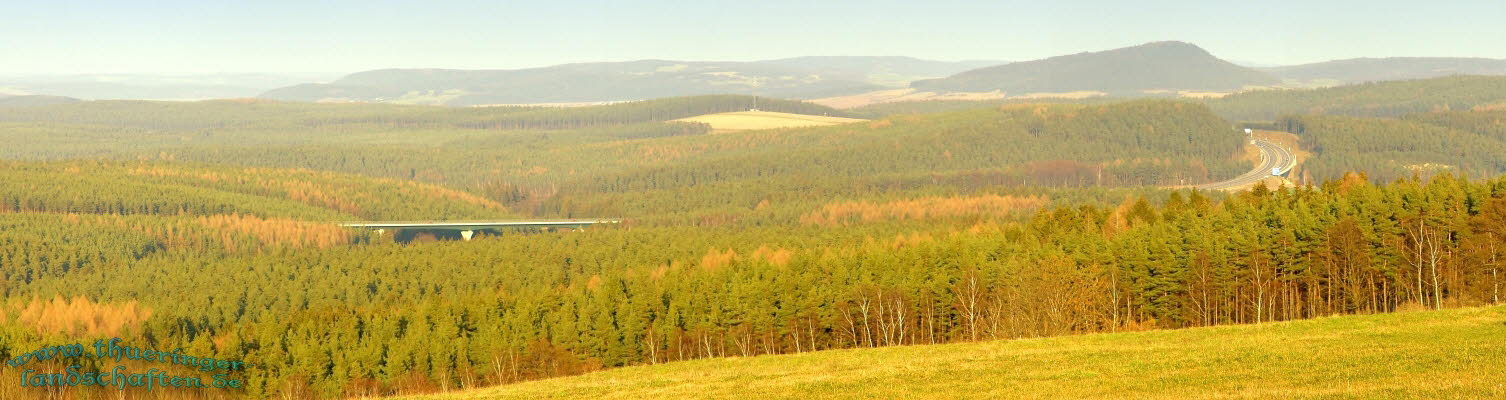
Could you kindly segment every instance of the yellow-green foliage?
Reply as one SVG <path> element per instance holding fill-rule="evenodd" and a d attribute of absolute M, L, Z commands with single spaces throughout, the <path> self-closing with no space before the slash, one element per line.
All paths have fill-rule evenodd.
<path fill-rule="evenodd" d="M 1499 398 L 1506 395 L 1506 382 L 1499 373 L 1506 365 L 1506 307 L 1497 307 L 1327 318 L 1280 323 L 957 344 L 828 351 L 791 355 L 703 360 L 609 370 L 573 377 L 551 379 L 412 399 L 599 398 L 1136 398 Z"/>

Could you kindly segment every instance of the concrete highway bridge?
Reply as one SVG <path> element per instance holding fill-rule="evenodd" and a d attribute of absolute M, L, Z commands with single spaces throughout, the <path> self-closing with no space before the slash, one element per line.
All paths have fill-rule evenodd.
<path fill-rule="evenodd" d="M 554 219 L 550 220 L 508 220 L 486 221 L 390 221 L 348 222 L 339 224 L 345 227 L 373 230 L 379 234 L 392 230 L 395 234 L 404 231 L 444 231 L 457 232 L 465 240 L 471 240 L 478 231 L 488 230 L 500 232 L 504 230 L 542 230 L 546 231 L 563 229 L 578 230 L 595 224 L 616 224 L 622 222 L 617 219 Z"/>

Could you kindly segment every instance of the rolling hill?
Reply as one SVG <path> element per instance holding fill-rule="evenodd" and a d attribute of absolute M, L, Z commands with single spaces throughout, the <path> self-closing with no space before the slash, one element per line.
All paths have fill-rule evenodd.
<path fill-rule="evenodd" d="M 543 398 L 1141 398 L 1168 399 L 1199 398 L 1488 398 L 1506 395 L 1496 371 L 1506 367 L 1506 349 L 1497 344 L 1506 339 L 1506 306 L 1344 317 L 1250 325 L 953 344 L 828 351 L 789 355 L 712 359 L 615 369 L 582 375 L 434 395 L 407 397 L 416 400 Z"/>
<path fill-rule="evenodd" d="M 995 104 L 948 112 L 902 113 L 863 123 L 706 135 L 707 126 L 672 119 L 756 108 L 815 115 L 844 113 L 807 103 L 740 96 L 702 96 L 573 108 L 469 107 L 240 101 L 173 102 L 107 101 L 0 109 L 0 158 L 87 160 L 0 162 L 0 293 L 19 300 L 78 296 L 108 304 L 136 303 L 156 313 L 128 339 L 169 348 L 203 346 L 218 356 L 256 363 L 245 393 L 250 398 L 358 398 L 470 388 L 676 360 L 705 371 L 767 354 L 1158 329 L 1393 311 L 1421 301 L 1434 307 L 1482 304 L 1499 287 L 1492 261 L 1506 214 L 1506 182 L 1447 179 L 1379 185 L 1345 181 L 1304 189 L 1229 194 L 1166 193 L 1153 187 L 1228 177 L 1248 169 L 1241 133 L 1204 103 L 1158 100 L 1064 104 Z M 1051 359 L 1040 355 L 1080 343 L 1062 339 L 896 348 L 893 357 L 865 358 L 866 351 L 812 354 L 830 373 L 790 383 L 801 394 L 889 397 L 959 394 L 1005 397 L 1004 390 L 1054 378 L 1037 397 L 1108 396 L 1094 388 L 1125 389 L 1124 397 L 1224 394 L 1275 398 L 1337 376 L 1366 395 L 1481 397 L 1478 367 L 1454 352 L 1475 344 L 1429 323 L 1406 325 L 1404 315 L 1384 323 L 1408 327 L 1399 332 L 1373 330 L 1341 340 L 1375 340 L 1358 355 L 1327 338 L 1347 331 L 1313 324 L 1316 334 L 1259 338 L 1263 330 L 1203 330 L 1256 338 L 1252 346 L 1221 336 L 1205 340 L 1172 332 L 1105 337 L 1116 343 Z M 468 219 L 622 217 L 623 225 L 585 231 L 398 244 L 379 236 L 341 230 L 327 222 L 357 219 Z M 1444 223 L 1416 228 L 1449 237 L 1438 251 L 1449 257 L 1429 273 L 1411 268 L 1405 222 L 1424 213 Z M 1334 119 L 1308 122 L 1321 158 L 1343 153 L 1324 138 L 1377 133 L 1388 125 Z M 1494 136 L 1498 117 L 1469 111 L 1405 121 Z M 8 349 L 35 348 L 58 338 L 27 321 L 7 320 L 0 327 Z M 1464 143 L 1478 159 L 1503 151 L 1426 129 L 1415 144 Z M 1342 99 L 1311 104 L 1362 108 L 1371 101 L 1336 92 L 1288 91 L 1295 95 L 1329 94 Z M 1462 369 L 1458 392 L 1418 392 L 1419 382 L 1446 382 Z M 892 374 L 897 364 L 900 376 L 939 386 L 905 386 L 866 378 Z M 708 396 L 764 395 L 686 384 Z M 757 370 L 729 384 L 763 391 Z M 1282 378 L 1317 363 L 1339 372 Z M 182 296 L 183 288 L 227 288 L 213 296 Z M 1428 289 L 1408 289 L 1428 275 L 1443 277 Z M 0 385 L 0 398 L 15 398 L 16 385 Z M 799 365 L 780 364 L 765 369 L 804 373 Z M 1409 88 L 1397 86 L 1393 100 L 1407 102 Z M 15 382 L 22 370 L 8 368 L 0 379 Z M 1501 90 L 1455 82 L 1488 95 Z M 179 275 L 181 284 L 164 285 L 159 277 Z M 1261 369 L 1228 370 L 1246 360 Z M 1063 362 L 1095 369 L 1058 369 Z M 1405 107 L 1430 109 L 1433 99 Z"/>
<path fill-rule="evenodd" d="M 1286 80 L 1309 84 L 1339 84 L 1431 78 L 1453 75 L 1506 75 L 1506 60 L 1479 58 L 1438 58 L 1416 57 L 1394 57 L 1392 58 L 1359 58 L 1289 66 L 1266 68 L 1261 69 Z"/>
<path fill-rule="evenodd" d="M 915 79 L 941 76 L 997 62 L 991 61 L 944 62 L 902 57 L 837 56 L 833 57 L 803 57 L 751 62 L 709 62 L 653 60 L 567 64 L 538 68 L 507 70 L 390 69 L 356 73 L 327 84 L 304 84 L 272 90 L 262 94 L 264 98 L 297 101 L 348 101 L 438 104 L 461 106 L 496 104 L 581 103 L 635 100 L 664 97 L 710 94 L 742 94 L 794 98 L 815 98 L 866 92 L 890 86 L 902 86 Z"/>
<path fill-rule="evenodd" d="M 213 74 L 150 74 L 109 73 L 101 74 L 15 75 L 0 76 L 0 92 L 8 90 L 30 93 L 40 93 L 94 100 L 116 99 L 197 100 L 219 98 L 240 98 L 253 97 L 270 89 L 313 80 L 333 79 L 322 74 L 221 73 Z"/>
<path fill-rule="evenodd" d="M 73 98 L 61 96 L 39 95 L 30 95 L 6 96 L 0 95 L 0 107 L 18 107 L 33 106 L 50 105 L 77 102 L 81 100 Z"/>
<path fill-rule="evenodd" d="M 1362 117 L 1391 117 L 1420 112 L 1499 107 L 1506 103 L 1506 77 L 1494 76 L 1453 76 L 1430 79 L 1378 82 L 1310 89 L 1248 91 L 1205 101 L 1222 117 L 1231 121 L 1272 121 L 1286 115 L 1313 114 L 1343 115 Z"/>
<path fill-rule="evenodd" d="M 336 100 L 436 104 L 463 106 L 469 105 L 623 101 L 676 96 L 711 94 L 750 94 L 781 97 L 818 97 L 872 90 L 879 86 L 856 80 L 836 79 L 798 69 L 749 63 L 692 62 L 647 60 L 628 62 L 568 64 L 549 67 L 513 70 L 394 69 L 362 72 L 347 76 L 329 84 L 308 84 L 272 90 L 261 96 L 265 98 L 298 101 Z"/>
<path fill-rule="evenodd" d="M 465 192 L 414 182 L 303 169 L 249 168 L 163 163 L 74 161 L 54 162 L 0 161 L 0 180 L 7 183 L 0 187 L 0 213 L 45 213 L 123 215 L 166 215 L 189 216 L 239 215 L 269 218 L 294 218 L 317 221 L 401 219 L 465 219 L 505 217 L 513 214 L 500 204 Z M 56 185 L 61 181 L 74 182 L 73 186 Z"/>
<path fill-rule="evenodd" d="M 758 109 L 784 113 L 852 118 L 852 114 L 808 103 L 741 96 L 700 96 L 574 108 L 512 107 L 455 108 L 380 104 L 332 104 L 212 101 L 188 103 L 123 101 L 99 101 L 40 107 L 0 109 L 0 141 L 11 140 L 16 146 L 0 147 L 0 158 L 31 159 L 90 158 L 214 163 L 254 167 L 307 168 L 447 185 L 481 194 L 536 215 L 662 215 L 671 220 L 734 204 L 757 204 L 765 198 L 802 198 L 934 185 L 1134 186 L 1202 182 L 1248 171 L 1248 163 L 1234 158 L 1243 143 L 1230 125 L 1199 104 L 1155 101 L 1139 101 L 1093 106 L 1006 106 L 921 115 L 899 116 L 863 123 L 761 131 L 735 135 L 703 135 L 714 127 L 671 120 L 750 109 L 756 100 Z M 740 215 L 752 209 L 739 209 L 722 215 Z"/>
<path fill-rule="evenodd" d="M 762 61 L 757 63 L 824 73 L 849 79 L 862 80 L 881 85 L 904 86 L 917 79 L 944 77 L 967 70 L 1006 63 L 998 60 L 968 60 L 952 62 L 929 60 L 900 56 L 808 56 Z"/>
<path fill-rule="evenodd" d="M 1003 91 L 1012 96 L 1034 93 L 1054 93 L 1088 91 L 1100 91 L 1115 95 L 1144 95 L 1146 91 L 1181 90 L 1229 91 L 1251 86 L 1279 84 L 1279 79 L 1266 73 L 1236 65 L 1215 57 L 1200 47 L 1188 43 L 1167 41 L 1111 50 L 1054 57 L 1041 60 L 1018 62 L 968 71 L 940 79 L 915 81 L 911 86 L 921 91 L 950 92 L 974 92 Z"/>

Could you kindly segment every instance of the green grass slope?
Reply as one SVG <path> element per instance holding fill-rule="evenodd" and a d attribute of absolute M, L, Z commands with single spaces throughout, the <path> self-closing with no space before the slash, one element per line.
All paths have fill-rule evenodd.
<path fill-rule="evenodd" d="M 793 355 L 703 360 L 609 370 L 590 374 L 430 396 L 418 396 L 411 399 L 602 398 L 1264 398 L 1499 398 L 1506 395 L 1506 382 L 1498 373 L 1506 364 L 1506 306 L 1344 317 L 1252 325 L 957 344 L 832 351 Z"/>

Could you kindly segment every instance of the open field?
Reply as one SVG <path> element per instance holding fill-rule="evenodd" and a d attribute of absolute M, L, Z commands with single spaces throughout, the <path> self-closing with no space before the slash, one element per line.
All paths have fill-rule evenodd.
<path fill-rule="evenodd" d="M 1073 91 L 1071 92 L 1036 92 L 1015 96 L 1009 96 L 1010 99 L 1032 100 L 1055 99 L 1082 99 L 1107 96 L 1107 93 L 1096 91 Z"/>
<path fill-rule="evenodd" d="M 809 115 L 788 113 L 761 111 L 743 111 L 702 115 L 693 117 L 679 119 L 675 121 L 696 122 L 709 124 L 714 131 L 733 131 L 801 127 L 833 125 L 867 121 L 862 119 Z"/>
<path fill-rule="evenodd" d="M 1506 363 L 1506 307 L 1493 307 L 1326 318 L 1302 321 L 1145 332 L 1088 335 L 975 343 L 830 351 L 794 355 L 715 359 L 616 369 L 588 374 L 413 399 L 583 398 L 1265 398 L 1499 398 L 1506 395 L 1506 380 L 1499 373 Z"/>
<path fill-rule="evenodd" d="M 874 104 L 900 102 L 944 100 L 965 100 L 969 101 L 1005 99 L 1005 93 L 998 91 L 969 93 L 971 92 L 959 92 L 941 93 L 926 91 L 918 91 L 912 88 L 875 91 L 851 95 L 810 100 L 814 103 L 840 109 L 850 109 Z"/>

